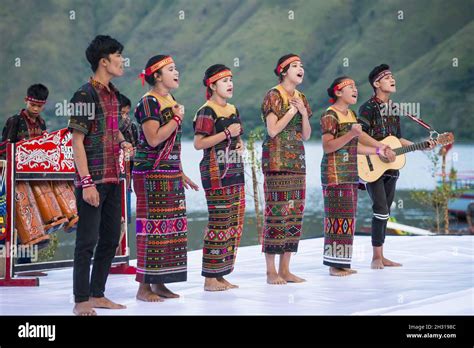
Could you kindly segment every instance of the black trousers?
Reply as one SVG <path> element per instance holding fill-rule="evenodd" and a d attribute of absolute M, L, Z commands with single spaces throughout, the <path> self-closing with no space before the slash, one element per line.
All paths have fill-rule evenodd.
<path fill-rule="evenodd" d="M 387 224 L 390 214 L 390 208 L 394 199 L 396 188 L 396 184 L 399 172 L 397 171 L 391 171 L 386 173 L 376 181 L 371 183 L 367 183 L 366 187 L 372 202 L 372 207 L 373 213 L 371 234 L 372 240 L 372 246 L 379 247 L 384 244 Z"/>
<path fill-rule="evenodd" d="M 95 187 L 99 191 L 100 203 L 97 208 L 90 205 L 83 200 L 82 195 L 82 188 L 76 188 L 76 196 L 79 219 L 77 228 L 73 272 L 73 290 L 76 303 L 81 302 L 88 301 L 89 296 L 96 297 L 104 297 L 105 286 L 111 264 L 116 252 L 119 242 L 121 231 L 121 185 L 117 184 L 100 184 Z M 91 277 L 90 272 L 91 259 L 94 253 L 94 247 L 95 251 Z"/>

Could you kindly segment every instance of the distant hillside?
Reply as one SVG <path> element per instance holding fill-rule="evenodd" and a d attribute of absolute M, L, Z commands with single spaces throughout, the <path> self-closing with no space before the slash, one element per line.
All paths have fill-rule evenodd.
<path fill-rule="evenodd" d="M 54 116 L 55 104 L 71 97 L 73 93 L 91 74 L 83 51 L 95 34 L 110 34 L 125 45 L 124 55 L 131 63 L 124 77 L 114 82 L 135 104 L 146 90 L 136 78 L 150 56 L 163 53 L 172 54 L 181 72 L 181 86 L 174 95 L 186 108 L 185 133 L 190 137 L 194 112 L 204 101 L 204 88 L 201 81 L 205 69 L 211 64 L 222 63 L 232 67 L 234 72 L 235 92 L 232 102 L 240 109 L 247 130 L 260 125 L 259 109 L 265 92 L 278 82 L 272 72 L 277 59 L 288 52 L 301 53 L 306 69 L 305 81 L 301 89 L 309 99 L 315 115 L 312 121 L 315 131 L 313 139 L 319 138 L 318 118 L 323 109 L 328 106 L 325 90 L 337 75 L 349 75 L 357 81 L 360 93 L 359 105 L 371 96 L 372 91 L 366 79 L 371 67 L 384 62 L 390 64 L 398 82 L 398 93 L 393 97 L 396 101 L 420 103 L 422 117 L 441 131 L 453 130 L 458 140 L 473 141 L 474 125 L 468 106 L 474 103 L 474 48 L 471 40 L 474 35 L 474 2 L 469 0 L 435 1 L 374 1 L 370 0 L 296 1 L 253 0 L 201 1 L 182 0 L 168 1 L 70 1 L 48 0 L 39 1 L 7 0 L 0 5 L 0 27 L 2 48 L 0 57 L 2 121 L 23 106 L 23 98 L 28 85 L 40 81 L 50 87 L 51 95 L 46 114 L 50 129 L 64 127 L 68 121 Z M 418 137 L 426 135 L 421 128 L 404 119 L 405 137 Z M 15 58 L 21 58 L 21 67 L 15 67 Z M 453 58 L 458 58 L 459 66 L 453 68 Z M 348 58 L 349 66 L 343 67 L 343 59 Z M 289 11 L 294 11 L 294 20 L 289 19 Z M 70 11 L 74 11 L 75 19 L 70 21 Z M 180 11 L 184 11 L 184 20 L 179 19 Z M 403 20 L 399 20 L 399 11 L 403 11 Z M 233 66 L 237 58 L 240 66 Z"/>

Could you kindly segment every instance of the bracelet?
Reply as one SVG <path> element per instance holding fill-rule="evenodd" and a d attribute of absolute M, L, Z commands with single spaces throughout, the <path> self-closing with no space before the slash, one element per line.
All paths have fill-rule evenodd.
<path fill-rule="evenodd" d="M 376 150 L 376 155 L 380 155 L 380 148 L 377 147 Z"/>
<path fill-rule="evenodd" d="M 173 116 L 172 120 L 173 120 L 178 124 L 178 128 L 180 126 L 182 122 L 181 118 L 179 118 L 179 117 L 175 115 L 176 116 Z"/>
<path fill-rule="evenodd" d="M 231 134 L 229 130 L 227 129 L 229 128 L 225 128 L 224 130 L 225 136 L 226 134 L 226 138 L 228 141 L 231 137 Z"/>
<path fill-rule="evenodd" d="M 122 148 L 122 143 L 126 142 L 126 140 L 121 140 L 119 143 L 119 147 Z"/>
<path fill-rule="evenodd" d="M 95 187 L 95 185 L 92 179 L 91 175 L 87 175 L 83 177 L 82 176 L 80 185 L 83 189 L 86 188 L 91 187 Z"/>

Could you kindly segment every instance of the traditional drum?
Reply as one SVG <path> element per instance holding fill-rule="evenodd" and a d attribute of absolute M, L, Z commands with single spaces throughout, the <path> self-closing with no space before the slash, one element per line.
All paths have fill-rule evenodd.
<path fill-rule="evenodd" d="M 43 219 L 45 226 L 45 231 L 49 234 L 56 231 L 61 228 L 67 223 L 68 223 L 68 219 L 64 215 L 61 209 L 54 193 L 49 182 L 45 181 L 38 181 L 34 182 L 31 182 L 31 187 L 39 210 Z"/>
<path fill-rule="evenodd" d="M 36 244 L 49 239 L 49 236 L 45 234 L 45 230 L 41 216 L 30 184 L 26 181 L 19 181 L 16 185 L 15 201 L 16 217 L 16 227 L 21 244 Z"/>
<path fill-rule="evenodd" d="M 69 221 L 64 228 L 64 232 L 71 232 L 75 231 L 75 226 L 79 219 L 77 212 L 76 198 L 72 189 L 68 182 L 64 181 L 59 181 L 57 182 L 52 182 L 52 188 L 62 212 L 66 217 Z"/>

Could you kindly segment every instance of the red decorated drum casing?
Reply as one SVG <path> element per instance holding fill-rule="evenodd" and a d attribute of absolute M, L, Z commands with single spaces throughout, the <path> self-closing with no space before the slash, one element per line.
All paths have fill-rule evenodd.
<path fill-rule="evenodd" d="M 49 239 L 49 236 L 45 234 L 45 231 L 40 213 L 37 207 L 33 192 L 28 181 L 19 181 L 16 185 L 15 199 L 16 219 L 16 224 L 15 226 L 18 232 L 18 235 L 22 244 L 36 244 L 44 240 Z"/>

